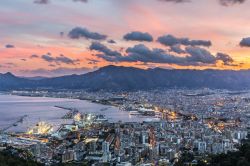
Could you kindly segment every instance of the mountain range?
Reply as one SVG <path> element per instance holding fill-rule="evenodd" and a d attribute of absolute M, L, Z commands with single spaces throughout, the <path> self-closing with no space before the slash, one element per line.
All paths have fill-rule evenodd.
<path fill-rule="evenodd" d="M 12 90 L 35 89 L 80 89 L 92 91 L 103 90 L 119 91 L 124 90 L 147 90 L 159 88 L 187 88 L 191 89 L 204 88 L 218 89 L 241 90 L 250 89 L 250 70 L 241 70 L 237 71 L 229 70 L 196 70 L 166 69 L 158 68 L 145 70 L 132 67 L 111 66 L 111 65 L 99 69 L 95 71 L 80 75 L 72 75 L 50 78 L 31 79 L 27 78 L 18 77 L 10 73 L 0 74 L 0 90 Z"/>

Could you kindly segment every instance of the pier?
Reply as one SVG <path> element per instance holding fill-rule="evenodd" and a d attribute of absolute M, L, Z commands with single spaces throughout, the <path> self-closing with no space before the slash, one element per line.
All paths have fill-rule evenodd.
<path fill-rule="evenodd" d="M 56 108 L 65 109 L 63 110 L 68 110 L 70 111 L 66 113 L 62 118 L 63 119 L 72 119 L 78 112 L 79 114 L 79 110 L 75 108 L 71 108 L 59 106 L 55 106 Z"/>

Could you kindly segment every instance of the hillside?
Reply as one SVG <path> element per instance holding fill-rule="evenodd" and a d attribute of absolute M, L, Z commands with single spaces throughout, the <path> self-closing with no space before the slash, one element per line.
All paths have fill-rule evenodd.
<path fill-rule="evenodd" d="M 157 88 L 203 88 L 220 89 L 239 90 L 250 89 L 250 71 L 248 70 L 237 71 L 225 70 L 173 70 L 157 68 L 145 70 L 131 67 L 106 66 L 96 71 L 81 75 L 73 75 L 51 78 L 47 78 L 39 80 L 33 80 L 17 77 L 10 73 L 2 74 L 0 76 L 0 90 L 20 89 L 27 88 L 61 89 L 81 89 L 93 91 L 98 90 L 145 90 Z"/>

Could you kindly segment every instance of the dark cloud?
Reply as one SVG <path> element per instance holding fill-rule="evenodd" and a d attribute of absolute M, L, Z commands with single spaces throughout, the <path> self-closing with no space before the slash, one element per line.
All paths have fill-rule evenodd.
<path fill-rule="evenodd" d="M 147 33 L 136 31 L 129 33 L 123 36 L 123 37 L 125 40 L 140 41 L 145 41 L 149 42 L 153 41 L 153 38 L 149 33 L 145 32 Z"/>
<path fill-rule="evenodd" d="M 193 65 L 212 65 L 216 64 L 216 62 L 220 60 L 221 61 L 226 65 L 233 63 L 233 59 L 228 55 L 220 53 L 219 53 L 215 56 L 205 49 L 204 48 L 189 46 L 184 50 L 183 49 L 183 54 L 185 51 L 185 56 L 176 56 L 168 53 L 167 54 L 165 50 L 159 48 L 155 48 L 151 49 L 142 44 L 139 44 L 132 47 L 127 48 L 126 50 L 126 54 L 122 55 L 122 54 L 116 51 L 114 51 L 108 48 L 104 45 L 100 43 L 93 43 L 90 47 L 91 50 L 94 50 L 99 52 L 96 56 L 110 62 L 131 62 L 154 63 L 160 63 L 175 64 L 184 66 Z"/>
<path fill-rule="evenodd" d="M 11 44 L 7 44 L 6 46 L 5 44 L 5 48 L 15 48 L 15 46 Z"/>
<path fill-rule="evenodd" d="M 186 53 L 186 51 L 182 49 L 180 45 L 179 44 L 171 46 L 169 51 L 172 52 L 174 52 L 178 54 Z"/>
<path fill-rule="evenodd" d="M 211 41 L 205 40 L 191 40 L 186 43 L 187 45 L 196 46 L 203 46 L 208 47 L 212 45 Z"/>
<path fill-rule="evenodd" d="M 66 64 L 70 64 L 74 65 L 75 63 L 79 62 L 79 59 L 74 60 L 74 59 L 69 58 L 61 54 L 61 55 L 55 58 L 56 62 L 61 62 Z"/>
<path fill-rule="evenodd" d="M 73 29 L 68 33 L 68 36 L 73 39 L 78 39 L 82 37 L 83 37 L 87 39 L 99 40 L 103 40 L 107 38 L 107 36 L 96 32 L 92 32 L 85 28 L 77 27 Z"/>
<path fill-rule="evenodd" d="M 34 3 L 39 4 L 48 4 L 49 2 L 49 0 L 35 0 Z"/>
<path fill-rule="evenodd" d="M 103 54 L 97 54 L 96 56 L 100 57 L 106 60 L 111 62 L 116 61 L 118 60 L 119 61 L 118 59 L 122 57 L 122 56 L 118 51 L 114 51 L 110 49 L 104 45 L 98 42 L 94 42 L 90 45 L 89 49 L 92 50 L 94 50 L 99 52 Z"/>
<path fill-rule="evenodd" d="M 94 59 L 86 59 L 89 61 L 88 64 L 93 64 L 91 65 L 99 63 L 101 61 Z"/>
<path fill-rule="evenodd" d="M 248 38 L 243 38 L 240 43 L 240 46 L 243 47 L 250 47 L 250 37 L 246 37 Z"/>
<path fill-rule="evenodd" d="M 56 65 L 52 64 L 47 65 L 50 67 L 56 67 Z"/>
<path fill-rule="evenodd" d="M 236 4 L 240 4 L 245 2 L 245 0 L 219 0 L 220 4 L 224 6 L 230 6 Z"/>
<path fill-rule="evenodd" d="M 46 55 L 42 55 L 41 58 L 46 61 L 49 62 L 51 62 L 56 61 L 54 60 L 56 59 L 51 56 L 47 54 Z"/>
<path fill-rule="evenodd" d="M 85 3 L 89 1 L 87 0 L 73 0 L 73 2 L 84 2 Z"/>
<path fill-rule="evenodd" d="M 39 56 L 35 54 L 34 54 L 29 57 L 31 58 L 39 58 Z"/>
<path fill-rule="evenodd" d="M 223 6 L 231 6 L 237 4 L 241 4 L 245 2 L 247 0 L 217 0 L 219 3 L 220 4 Z M 157 1 L 166 2 L 179 3 L 192 2 L 192 0 L 159 0 Z M 49 4 L 51 0 L 34 0 L 34 3 L 39 4 Z M 87 0 L 72 0 L 70 1 L 77 2 L 83 2 L 85 3 L 89 1 Z"/>
<path fill-rule="evenodd" d="M 44 54 L 46 55 L 42 55 L 41 58 L 45 61 L 52 63 L 57 63 L 55 64 L 60 65 L 62 63 L 66 64 L 73 65 L 77 64 L 79 61 L 79 59 L 72 59 L 65 56 L 61 54 L 60 56 L 54 57 L 50 55 L 52 54 Z"/>
<path fill-rule="evenodd" d="M 246 0 L 216 0 L 223 6 L 232 6 L 232 5 L 244 3 Z M 182 3 L 186 2 L 190 2 L 193 0 L 159 0 L 157 1 L 167 2 Z"/>
<path fill-rule="evenodd" d="M 217 60 L 221 60 L 225 65 L 231 65 L 234 61 L 229 55 L 222 53 L 217 53 L 216 58 Z"/>
<path fill-rule="evenodd" d="M 199 62 L 208 64 L 212 64 L 215 63 L 216 59 L 217 58 L 210 53 L 210 52 L 205 49 L 198 47 L 192 47 L 190 46 L 185 49 L 186 51 L 190 56 L 187 57 L 187 60 L 191 62 Z"/>
<path fill-rule="evenodd" d="M 157 40 L 157 41 L 166 46 L 173 46 L 178 44 L 188 46 L 203 46 L 208 47 L 212 45 L 211 41 L 205 40 L 191 40 L 188 38 L 178 38 L 172 35 L 163 35 L 165 36 L 160 36 Z"/>
<path fill-rule="evenodd" d="M 158 1 L 167 2 L 172 2 L 177 3 L 190 2 L 190 0 L 160 0 Z"/>
<path fill-rule="evenodd" d="M 64 36 L 64 32 L 61 32 L 59 33 L 61 38 L 62 37 Z"/>
<path fill-rule="evenodd" d="M 216 56 L 213 55 L 208 51 L 203 48 L 197 47 L 187 47 L 186 50 L 186 52 L 191 56 L 187 57 L 188 61 L 195 62 L 199 62 L 207 64 L 214 64 L 218 61 L 222 61 L 224 64 L 225 65 L 233 65 L 231 64 L 235 61 L 228 55 L 223 53 L 217 53 Z"/>
<path fill-rule="evenodd" d="M 116 44 L 116 41 L 115 41 L 111 39 L 107 41 L 108 43 L 112 44 Z"/>
<path fill-rule="evenodd" d="M 182 65 L 204 65 L 215 64 L 217 60 L 224 60 L 222 59 L 217 59 L 217 57 L 212 55 L 210 52 L 202 48 L 198 47 L 194 47 L 190 46 L 185 49 L 185 50 L 186 51 L 182 50 L 187 53 L 186 56 L 177 56 L 170 54 L 167 53 L 163 50 L 158 48 L 150 49 L 145 46 L 145 45 L 140 44 L 130 48 L 126 49 L 127 55 L 125 59 L 125 60 L 130 61 L 150 62 L 153 63 L 164 63 Z"/>
<path fill-rule="evenodd" d="M 183 62 L 183 58 L 182 57 L 178 57 L 170 54 L 164 53 L 166 52 L 162 49 L 157 48 L 151 49 L 142 44 L 138 44 L 133 47 L 129 47 L 126 51 L 127 55 L 121 60 L 126 61 L 138 62 L 136 61 L 142 62 L 149 63 L 147 62 L 156 63 L 166 63 L 175 64 L 179 64 Z"/>
<path fill-rule="evenodd" d="M 49 0 L 34 0 L 34 3 L 39 4 L 47 4 L 51 1 Z M 88 2 L 88 0 L 71 0 L 74 2 Z"/>

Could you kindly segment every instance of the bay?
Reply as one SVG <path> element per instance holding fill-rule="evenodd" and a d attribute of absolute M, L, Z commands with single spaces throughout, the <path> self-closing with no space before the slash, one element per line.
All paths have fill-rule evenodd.
<path fill-rule="evenodd" d="M 127 122 L 140 122 L 145 119 L 140 117 L 134 116 L 130 116 L 128 112 L 119 110 L 117 107 L 110 106 L 93 103 L 89 101 L 74 99 L 57 98 L 41 97 L 31 97 L 19 96 L 0 94 L 0 129 L 6 128 L 6 127 L 10 126 L 23 116 L 26 115 L 28 116 L 24 119 L 22 123 L 18 123 L 18 125 L 10 127 L 7 131 L 16 132 L 25 132 L 29 128 L 35 125 L 40 121 L 44 121 L 54 126 L 54 129 L 58 128 L 61 124 L 66 123 L 72 123 L 69 121 L 63 120 L 61 117 L 66 114 L 69 110 L 61 109 L 54 106 L 58 106 L 78 109 L 82 113 L 104 114 L 109 121 L 114 122 L 120 121 Z"/>

